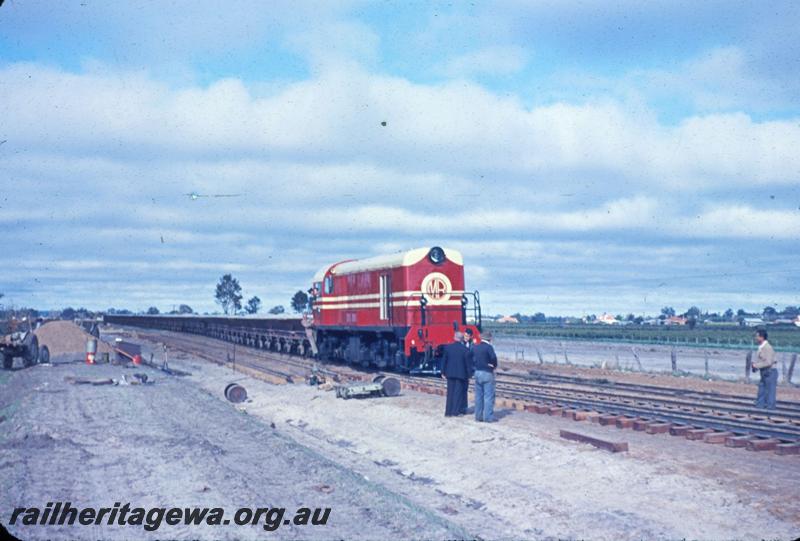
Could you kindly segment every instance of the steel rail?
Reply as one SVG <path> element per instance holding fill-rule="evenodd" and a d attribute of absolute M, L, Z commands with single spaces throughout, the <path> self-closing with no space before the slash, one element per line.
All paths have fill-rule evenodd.
<path fill-rule="evenodd" d="M 623 388 L 638 390 L 646 390 L 658 394 L 677 394 L 699 398 L 705 398 L 747 402 L 753 399 L 743 395 L 720 393 L 710 391 L 704 391 L 670 388 L 654 385 L 625 382 L 604 381 L 599 378 L 586 378 L 578 376 L 567 376 L 559 374 L 548 374 L 537 372 L 529 375 L 503 374 L 497 376 L 518 378 L 524 380 L 550 380 L 596 387 L 600 386 L 604 387 Z M 778 402 L 778 406 L 790 409 L 796 408 L 800 412 L 800 401 L 791 401 L 783 400 Z"/>
<path fill-rule="evenodd" d="M 642 396 L 621 396 L 600 390 L 547 387 L 539 391 L 519 387 L 529 387 L 536 384 L 528 380 L 519 382 L 498 381 L 498 396 L 505 398 L 539 401 L 556 405 L 646 419 L 702 428 L 727 431 L 737 434 L 758 436 L 793 442 L 800 440 L 800 429 L 794 431 L 791 426 L 784 427 L 766 426 L 761 422 L 743 419 L 731 419 L 712 414 L 716 408 L 702 402 L 694 405 L 710 409 L 707 414 L 692 414 L 672 410 L 668 412 L 653 402 L 671 402 L 689 408 L 693 403 Z M 207 347 L 227 352 L 222 339 L 193 334 L 193 339 L 173 336 L 183 334 L 172 331 L 158 330 L 157 338 L 181 342 L 192 351 L 187 352 L 215 361 L 213 357 L 197 351 L 196 338 L 201 338 Z M 307 370 L 312 370 L 312 363 L 299 362 L 285 358 L 286 353 L 279 353 L 280 358 L 272 357 L 270 353 L 255 347 L 238 344 L 244 348 L 247 354 L 255 356 L 259 360 L 289 364 Z M 285 378 L 295 376 L 262 365 L 240 360 L 236 360 L 239 364 Z M 443 387 L 443 381 L 429 378 L 402 375 L 401 379 L 436 387 Z M 646 392 L 657 390 L 663 393 L 670 390 L 655 386 L 640 386 L 656 389 L 641 389 Z M 594 399 L 585 395 L 606 396 L 616 400 Z M 589 382 L 579 381 L 578 385 L 591 386 Z M 620 398 L 627 400 L 628 404 L 618 403 Z M 567 383 L 576 385 L 575 381 L 568 378 Z M 336 375 L 345 375 L 335 371 L 327 371 Z M 628 388 L 637 386 L 631 383 Z M 716 396 L 711 392 L 709 398 Z"/>
<path fill-rule="evenodd" d="M 559 387 L 563 392 L 584 393 L 590 393 L 597 396 L 606 396 L 616 399 L 642 399 L 654 404 L 671 404 L 679 407 L 690 406 L 697 408 L 705 408 L 750 416 L 761 416 L 778 417 L 784 419 L 797 421 L 800 425 L 800 411 L 785 411 L 785 408 L 780 410 L 768 411 L 750 406 L 751 407 L 725 405 L 712 399 L 704 398 L 697 401 L 689 401 L 662 395 L 650 396 L 643 394 L 635 394 L 635 391 L 622 390 L 618 393 L 599 389 L 585 388 L 571 388 Z M 552 387 L 531 382 L 518 382 L 499 380 L 498 385 L 516 386 L 524 389 L 529 388 L 538 388 L 544 390 L 552 389 Z"/>

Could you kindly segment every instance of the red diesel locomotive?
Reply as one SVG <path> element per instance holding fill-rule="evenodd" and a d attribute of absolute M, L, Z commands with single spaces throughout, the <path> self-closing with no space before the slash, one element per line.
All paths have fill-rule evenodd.
<path fill-rule="evenodd" d="M 462 255 L 457 251 L 436 246 L 358 260 L 347 260 L 323 268 L 315 275 L 310 293 L 310 317 L 305 324 L 310 327 L 319 358 L 421 373 L 439 373 L 441 346 L 452 342 L 454 331 L 470 328 L 478 339 L 481 326 L 480 300 L 478 292 L 465 292 L 464 272 Z"/>

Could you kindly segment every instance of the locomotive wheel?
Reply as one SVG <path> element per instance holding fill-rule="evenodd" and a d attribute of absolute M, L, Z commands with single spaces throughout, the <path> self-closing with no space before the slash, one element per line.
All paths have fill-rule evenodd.
<path fill-rule="evenodd" d="M 11 370 L 13 366 L 13 358 L 14 357 L 9 354 L 0 354 L 1 357 L 2 355 L 2 364 L 4 369 L 7 370 Z"/>
<path fill-rule="evenodd" d="M 50 361 L 50 357 L 49 348 L 45 345 L 40 348 L 39 353 L 39 362 L 42 363 L 49 363 Z"/>
<path fill-rule="evenodd" d="M 387 377 L 384 375 L 376 375 L 372 380 L 373 383 L 380 383 Z"/>
<path fill-rule="evenodd" d="M 34 334 L 26 346 L 24 357 L 24 362 L 25 366 L 31 366 L 37 363 L 39 358 L 39 350 L 38 339 Z"/>

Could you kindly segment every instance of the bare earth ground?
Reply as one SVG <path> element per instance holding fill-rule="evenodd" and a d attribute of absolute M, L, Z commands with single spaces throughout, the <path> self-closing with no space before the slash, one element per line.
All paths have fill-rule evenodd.
<path fill-rule="evenodd" d="M 184 354 L 170 355 L 172 366 L 194 373 L 189 378 L 172 378 L 145 368 L 157 382 L 149 387 L 93 387 L 66 385 L 62 377 L 71 374 L 118 378 L 125 369 L 111 366 L 61 365 L 0 373 L 0 413 L 11 418 L 1 423 L 0 450 L 0 520 L 6 521 L 11 507 L 63 499 L 87 505 L 110 505 L 121 499 L 141 505 L 186 505 L 221 506 L 232 512 L 237 506 L 332 506 L 330 526 L 280 530 L 268 534 L 256 527 L 162 527 L 159 537 L 226 538 L 354 538 L 371 539 L 479 537 L 489 539 L 583 538 L 588 539 L 795 539 L 800 531 L 800 458 L 697 443 L 665 435 L 651 435 L 523 412 L 501 411 L 499 424 L 479 424 L 468 418 L 443 418 L 443 398 L 405 391 L 400 397 L 344 401 L 327 392 L 303 385 L 274 386 Z M 96 538 L 141 538 L 141 529 L 75 527 L 66 530 L 24 529 L 24 538 L 63 537 Z M 558 438 L 559 427 L 630 443 L 630 452 L 614 454 Z M 233 380 L 247 387 L 250 400 L 237 408 L 223 400 L 223 388 Z M 329 495 L 314 490 L 323 483 L 335 488 Z"/>
<path fill-rule="evenodd" d="M 333 463 L 316 452 L 293 441 L 284 430 L 275 430 L 258 418 L 244 414 L 191 381 L 159 376 L 160 372 L 145 369 L 156 382 L 150 386 L 99 386 L 67 384 L 63 377 L 116 378 L 135 371 L 116 366 L 88 366 L 84 364 L 58 364 L 0 373 L 0 406 L 7 419 L 0 423 L 0 521 L 21 539 L 149 539 L 162 538 L 205 539 L 330 539 L 438 537 L 459 537 L 466 535 L 459 527 L 412 504 L 381 486 Z M 258 507 L 332 507 L 329 523 L 324 526 L 283 526 L 275 532 L 265 532 L 261 526 L 163 526 L 155 532 L 146 532 L 139 526 L 8 526 L 12 510 L 17 506 L 42 507 L 53 501 L 68 501 L 77 507 L 111 507 L 116 502 L 131 502 L 133 507 L 223 507 L 231 516 L 239 506 Z"/>

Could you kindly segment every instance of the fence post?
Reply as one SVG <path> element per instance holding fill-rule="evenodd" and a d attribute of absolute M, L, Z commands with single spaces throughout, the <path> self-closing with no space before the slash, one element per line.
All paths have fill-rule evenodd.
<path fill-rule="evenodd" d="M 677 372 L 677 355 L 676 348 L 673 346 L 671 349 L 670 355 L 671 359 L 671 367 L 673 374 Z"/>
<path fill-rule="evenodd" d="M 709 354 L 708 350 L 704 350 L 704 366 L 705 376 L 704 374 L 705 379 L 709 379 Z"/>
<path fill-rule="evenodd" d="M 635 347 L 632 347 L 631 349 L 634 357 L 636 361 L 638 368 L 639 371 L 643 371 L 642 366 L 638 352 L 637 352 Z"/>
<path fill-rule="evenodd" d="M 793 353 L 790 363 L 790 364 L 787 375 L 787 382 L 791 384 L 791 381 L 796 361 L 797 361 L 798 355 L 797 353 Z"/>
<path fill-rule="evenodd" d="M 538 357 L 539 363 L 540 364 L 544 364 L 544 360 L 541 352 L 538 346 L 539 345 L 534 344 L 535 349 Z"/>
<path fill-rule="evenodd" d="M 745 368 L 746 374 L 746 382 L 750 382 L 751 378 L 752 360 L 752 350 L 748 350 L 747 354 L 746 355 L 746 364 Z"/>

